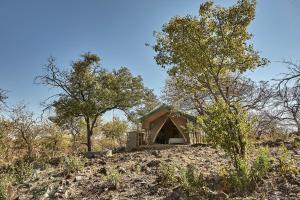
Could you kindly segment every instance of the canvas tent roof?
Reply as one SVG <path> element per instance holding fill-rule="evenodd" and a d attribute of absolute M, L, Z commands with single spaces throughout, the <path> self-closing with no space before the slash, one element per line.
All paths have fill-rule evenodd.
<path fill-rule="evenodd" d="M 195 121 L 196 119 L 196 117 L 192 115 L 179 111 L 174 109 L 174 107 L 164 104 L 162 104 L 156 107 L 151 111 L 139 119 L 142 122 L 150 118 L 155 114 L 163 110 L 164 112 L 163 114 L 167 113 L 165 112 L 170 112 L 176 114 L 180 114 L 184 116 L 190 120 Z"/>
<path fill-rule="evenodd" d="M 142 124 L 142 128 L 148 130 L 150 129 L 150 124 L 158 120 L 163 120 L 160 118 L 166 115 L 169 116 L 172 116 L 174 122 L 174 116 L 176 119 L 176 116 L 186 118 L 187 120 L 195 122 L 196 120 L 197 119 L 193 116 L 176 110 L 171 106 L 165 105 L 167 104 L 162 104 L 154 109 L 150 112 L 141 118 L 140 119 L 140 120 Z"/>

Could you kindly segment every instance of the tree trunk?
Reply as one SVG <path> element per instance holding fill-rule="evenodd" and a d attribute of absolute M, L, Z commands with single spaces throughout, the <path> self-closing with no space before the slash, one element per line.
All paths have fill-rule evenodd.
<path fill-rule="evenodd" d="M 89 127 L 87 129 L 87 151 L 90 152 L 92 151 L 92 146 L 91 139 L 92 133 Z"/>
<path fill-rule="evenodd" d="M 93 133 L 90 125 L 90 121 L 89 118 L 86 118 L 87 130 L 87 151 L 90 152 L 92 151 L 92 143 L 91 138 Z"/>

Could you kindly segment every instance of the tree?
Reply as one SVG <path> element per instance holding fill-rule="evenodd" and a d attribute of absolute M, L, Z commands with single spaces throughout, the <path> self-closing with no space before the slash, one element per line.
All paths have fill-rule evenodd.
<path fill-rule="evenodd" d="M 133 76 L 127 68 L 123 67 L 118 70 L 113 70 L 111 73 L 100 66 L 100 58 L 94 54 L 86 53 L 78 60 L 73 62 L 70 70 L 64 71 L 61 70 L 57 67 L 53 58 L 49 58 L 49 63 L 46 67 L 46 74 L 37 77 L 38 82 L 45 85 L 61 89 L 61 91 L 53 97 L 59 97 L 47 105 L 48 108 L 54 108 L 56 114 L 59 118 L 82 117 L 84 120 L 86 125 L 87 147 L 88 152 L 92 150 L 92 143 L 91 138 L 98 120 L 105 112 L 115 109 L 123 110 L 125 113 L 132 108 L 140 105 L 144 97 L 147 90 L 144 86 L 140 76 Z"/>
<path fill-rule="evenodd" d="M 239 109 L 236 105 L 242 105 L 241 95 L 238 93 L 242 90 L 236 90 L 240 84 L 239 83 L 244 72 L 268 64 L 268 59 L 260 58 L 259 54 L 253 47 L 249 40 L 252 38 L 252 34 L 247 31 L 248 26 L 254 18 L 255 12 L 256 2 L 249 0 L 239 0 L 237 4 L 227 8 L 215 6 L 209 1 L 200 6 L 198 17 L 187 16 L 185 17 L 174 17 L 168 23 L 164 25 L 162 31 L 156 34 L 156 45 L 153 47 L 157 54 L 155 55 L 156 62 L 164 68 L 168 68 L 169 77 L 175 80 L 178 91 L 184 91 L 199 101 L 197 109 L 203 114 L 207 114 L 203 108 L 208 107 L 213 102 L 216 104 L 220 103 L 221 109 L 224 103 L 230 108 L 229 113 L 237 116 L 246 109 Z M 232 125 L 237 127 L 241 123 L 237 117 Z M 244 134 L 239 133 L 240 129 L 235 129 L 236 138 Z M 239 153 L 244 156 L 247 150 L 243 149 Z M 244 139 L 239 139 L 235 142 L 240 142 L 242 144 Z M 204 98 L 197 98 L 200 94 Z M 226 127 L 226 123 L 222 126 Z"/>
<path fill-rule="evenodd" d="M 16 144 L 20 145 L 21 149 L 22 147 L 26 147 L 27 157 L 31 159 L 33 156 L 33 152 L 36 138 L 39 134 L 39 130 L 35 128 L 37 123 L 33 116 L 33 113 L 28 111 L 26 107 L 26 105 L 21 104 L 14 107 L 13 107 L 10 113 L 10 118 L 13 125 L 13 135 Z"/>
<path fill-rule="evenodd" d="M 4 100 L 7 99 L 6 92 L 4 90 L 0 89 L 0 103 L 4 103 Z"/>
<path fill-rule="evenodd" d="M 284 61 L 282 62 L 288 66 L 288 72 L 283 74 L 283 76 L 277 79 L 273 79 L 276 81 L 274 88 L 275 91 L 273 97 L 274 103 L 274 107 L 277 111 L 275 117 L 285 125 L 296 127 L 297 134 L 300 134 L 300 96 L 299 98 L 300 92 L 300 65 L 289 61 Z"/>
<path fill-rule="evenodd" d="M 67 130 L 71 136 L 72 138 L 72 149 L 75 151 L 77 151 L 79 147 L 78 142 L 80 136 L 82 132 L 84 125 L 85 127 L 84 120 L 80 117 L 74 117 L 64 118 L 60 118 L 57 116 L 55 117 L 51 117 L 50 120 L 56 124 L 64 130 Z"/>
<path fill-rule="evenodd" d="M 251 127 L 251 121 L 249 121 L 247 111 L 246 113 L 237 102 L 234 108 L 238 110 L 238 112 L 230 110 L 233 109 L 223 100 L 218 100 L 220 101 L 215 101 L 208 107 L 207 111 L 207 115 L 203 115 L 198 118 L 198 121 L 206 134 L 208 142 L 209 142 L 224 149 L 231 157 L 234 163 L 234 165 L 238 170 L 240 160 L 243 159 L 246 152 L 246 146 L 249 141 L 248 137 Z"/>
<path fill-rule="evenodd" d="M 300 134 L 300 87 L 298 86 L 294 86 L 280 85 L 282 86 L 277 85 L 277 87 L 276 91 L 274 95 L 274 106 L 277 110 L 277 112 L 275 116 L 273 116 L 286 125 L 294 127 L 296 127 L 297 134 Z"/>
<path fill-rule="evenodd" d="M 7 162 L 12 161 L 12 158 L 15 152 L 14 153 L 13 146 L 13 125 L 11 122 L 6 119 L 4 119 L 0 118 L 0 165 L 2 161 L 3 163 Z"/>
<path fill-rule="evenodd" d="M 122 136 L 124 136 L 128 128 L 128 123 L 125 121 L 118 118 L 114 118 L 112 121 L 105 123 L 102 127 L 103 133 L 106 137 L 111 139 L 115 141 L 116 140 L 121 140 Z"/>
<path fill-rule="evenodd" d="M 151 111 L 152 110 L 157 106 L 159 105 L 159 102 L 156 96 L 153 92 L 153 91 L 146 88 L 145 89 L 144 97 L 142 100 L 139 106 L 137 106 L 134 108 L 128 111 L 127 114 L 129 121 L 133 122 L 134 124 L 138 124 L 139 122 L 139 118 L 140 118 Z"/>

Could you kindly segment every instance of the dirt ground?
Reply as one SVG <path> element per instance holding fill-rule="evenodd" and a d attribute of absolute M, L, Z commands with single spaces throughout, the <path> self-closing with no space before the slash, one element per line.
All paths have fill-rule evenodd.
<path fill-rule="evenodd" d="M 120 200 L 143 199 L 151 200 L 168 199 L 206 199 L 199 197 L 188 198 L 180 195 L 178 188 L 162 186 L 159 181 L 159 168 L 160 164 L 171 164 L 182 167 L 193 164 L 207 177 L 215 177 L 220 169 L 230 164 L 227 156 L 223 151 L 207 146 L 158 146 L 150 148 L 144 148 L 138 151 L 130 152 L 115 153 L 110 157 L 102 157 L 90 159 L 82 158 L 84 162 L 84 168 L 76 173 L 65 176 L 61 174 L 61 169 L 55 167 L 51 167 L 45 170 L 36 172 L 35 176 L 23 184 L 15 186 L 19 199 L 23 200 L 32 199 L 84 199 L 89 200 L 96 199 L 111 200 L 116 199 Z M 300 199 L 300 177 L 284 177 L 272 175 L 265 178 L 264 183 L 254 192 L 246 195 L 247 199 Z M 107 185 L 106 175 L 110 169 L 114 169 L 118 171 L 119 176 L 117 186 Z M 300 169 L 300 151 L 296 148 L 289 148 L 294 155 L 297 167 Z M 216 194 L 215 199 L 231 199 L 235 196 L 225 194 L 221 191 L 211 191 Z M 270 147 L 271 153 L 275 155 L 278 147 Z"/>

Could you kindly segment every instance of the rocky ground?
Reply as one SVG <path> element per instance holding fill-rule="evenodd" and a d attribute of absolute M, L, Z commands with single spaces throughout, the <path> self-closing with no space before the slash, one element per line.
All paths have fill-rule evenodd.
<path fill-rule="evenodd" d="M 229 165 L 228 159 L 223 151 L 207 146 L 198 146 L 194 147 L 188 146 L 173 146 L 173 147 L 162 149 L 147 149 L 131 152 L 116 153 L 110 156 L 94 158 L 92 159 L 81 158 L 84 162 L 84 167 L 78 172 L 67 175 L 61 173 L 60 167 L 50 167 L 42 171 L 37 171 L 34 176 L 23 184 L 15 186 L 14 189 L 19 199 L 90 199 L 105 199 L 109 200 L 118 199 L 154 199 L 186 199 L 186 197 L 181 196 L 178 188 L 162 186 L 159 181 L 159 167 L 161 163 L 170 164 L 175 164 L 183 167 L 194 163 L 202 173 L 213 181 L 218 181 L 217 172 L 223 167 Z M 300 199 L 300 177 L 285 177 L 273 175 L 266 178 L 256 191 L 246 195 L 248 199 Z M 231 195 L 226 194 L 220 190 L 212 191 L 216 199 L 234 198 L 235 195 Z M 299 170 L 300 162 L 299 149 L 293 148 L 291 150 L 295 156 L 296 164 Z M 271 153 L 276 153 L 278 147 L 271 147 Z M 113 168 L 117 173 L 112 173 Z M 111 183 L 115 180 L 115 184 Z"/>

